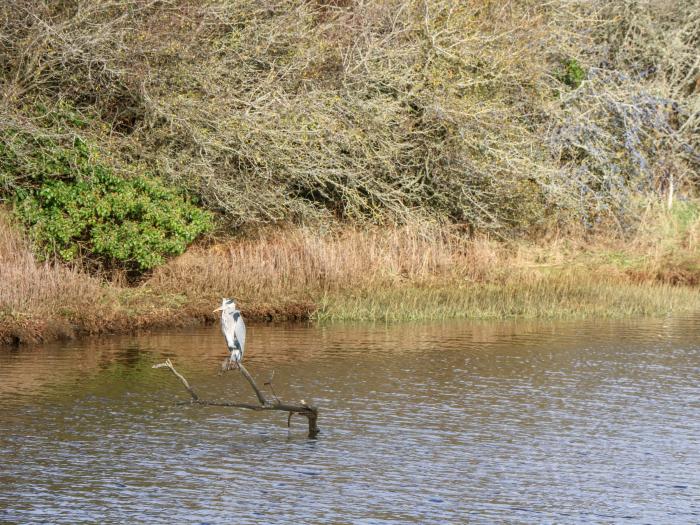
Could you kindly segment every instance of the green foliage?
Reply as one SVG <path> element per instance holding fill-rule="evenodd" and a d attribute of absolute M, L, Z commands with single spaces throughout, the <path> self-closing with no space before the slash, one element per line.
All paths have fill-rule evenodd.
<path fill-rule="evenodd" d="M 17 134 L 10 137 L 6 133 L 0 145 L 0 170 L 4 179 L 11 180 L 16 213 L 28 228 L 41 254 L 46 258 L 55 256 L 67 262 L 85 256 L 107 268 L 122 267 L 132 271 L 144 271 L 163 263 L 167 256 L 180 254 L 196 237 L 212 228 L 212 215 L 198 208 L 176 189 L 166 186 L 161 180 L 142 174 L 126 178 L 114 174 L 81 139 L 75 138 L 72 147 L 61 147 L 49 139 Z M 17 149 L 22 150 L 22 155 L 17 155 Z"/>
<path fill-rule="evenodd" d="M 557 78 L 562 82 L 570 87 L 575 89 L 578 88 L 586 77 L 586 72 L 577 60 L 573 58 L 570 58 L 563 63 L 562 68 L 557 74 Z"/>

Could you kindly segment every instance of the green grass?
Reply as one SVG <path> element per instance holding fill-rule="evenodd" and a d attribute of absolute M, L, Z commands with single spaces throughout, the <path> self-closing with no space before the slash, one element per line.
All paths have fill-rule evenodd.
<path fill-rule="evenodd" d="M 396 288 L 376 289 L 326 294 L 319 302 L 319 308 L 313 316 L 318 321 L 380 321 L 439 320 L 455 318 L 490 319 L 524 318 L 557 319 L 612 318 L 667 315 L 673 313 L 700 312 L 700 294 L 697 289 L 658 284 L 634 284 L 592 279 L 583 272 L 571 273 L 565 272 L 558 275 L 542 275 L 534 281 L 515 278 L 507 283 L 445 283 L 440 285 L 422 286 L 407 285 Z"/>

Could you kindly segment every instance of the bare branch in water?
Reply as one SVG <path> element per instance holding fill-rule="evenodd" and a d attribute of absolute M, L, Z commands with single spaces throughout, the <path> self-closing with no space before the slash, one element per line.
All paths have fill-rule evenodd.
<path fill-rule="evenodd" d="M 169 357 L 165 362 L 159 364 L 153 365 L 152 369 L 153 368 L 168 368 L 183 384 L 190 394 L 192 398 L 192 402 L 198 402 L 199 398 L 195 391 L 190 385 L 184 376 L 181 375 L 174 367 Z"/>
<path fill-rule="evenodd" d="M 275 373 L 274 370 L 273 370 L 268 381 L 263 384 L 266 386 L 268 386 L 272 394 L 272 395 L 277 403 L 280 403 L 280 401 L 274 390 L 272 382 Z"/>
<path fill-rule="evenodd" d="M 156 364 L 151 368 L 168 368 L 182 383 L 192 398 L 189 404 L 196 404 L 208 406 L 216 406 L 240 408 L 258 411 L 263 411 L 272 410 L 288 412 L 288 426 L 290 426 L 291 420 L 291 416 L 295 413 L 300 414 L 306 417 L 308 421 L 308 434 L 310 438 L 314 438 L 320 431 L 317 425 L 318 412 L 318 408 L 308 405 L 303 399 L 299 405 L 286 404 L 280 401 L 273 392 L 275 398 L 274 402 L 270 402 L 259 388 L 250 374 L 247 370 L 241 363 L 237 363 L 237 367 L 243 376 L 252 387 L 259 401 L 259 405 L 244 403 L 209 401 L 200 399 L 185 377 L 176 370 L 170 359 L 166 359 L 163 363 Z M 230 369 L 229 364 L 225 362 L 226 366 L 221 368 L 226 370 Z"/>

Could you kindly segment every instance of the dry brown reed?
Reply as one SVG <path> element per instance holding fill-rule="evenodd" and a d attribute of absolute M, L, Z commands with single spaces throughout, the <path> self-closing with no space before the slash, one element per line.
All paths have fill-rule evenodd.
<path fill-rule="evenodd" d="M 73 337 L 79 334 L 85 334 L 127 330 L 151 326 L 180 324 L 196 319 L 196 314 L 176 308 L 182 304 L 177 297 L 171 297 L 166 294 L 154 294 L 143 288 L 128 288 L 92 275 L 76 267 L 70 267 L 56 263 L 38 262 L 26 238 L 0 209 L 0 343 L 31 342 Z"/>
<path fill-rule="evenodd" d="M 484 237 L 472 239 L 451 227 L 429 223 L 386 229 L 346 229 L 333 233 L 307 229 L 294 229 L 261 238 L 228 243 L 191 251 L 155 272 L 146 285 L 168 294 L 187 293 L 187 303 L 203 299 L 211 305 L 222 295 L 234 296 L 248 313 L 258 317 L 301 316 L 311 315 L 319 319 L 373 319 L 392 320 L 441 317 L 571 317 L 645 315 L 700 308 L 700 298 L 695 289 L 675 286 L 697 284 L 700 268 L 686 265 L 685 261 L 698 261 L 696 248 L 687 245 L 700 223 L 697 217 L 663 251 L 650 232 L 630 245 L 617 239 L 602 238 L 580 243 L 557 239 L 541 245 L 533 243 L 504 244 Z"/>
<path fill-rule="evenodd" d="M 321 293 L 353 288 L 390 287 L 406 283 L 428 283 L 447 278 L 458 278 L 485 281 L 491 275 L 505 270 L 505 258 L 498 254 L 505 249 L 497 243 L 486 239 L 470 240 L 436 224 L 384 228 L 346 229 L 335 232 L 322 232 L 318 230 L 299 228 L 277 231 L 261 239 L 233 241 L 206 249 L 194 249 L 155 271 L 146 285 L 172 293 L 185 289 L 201 297 L 215 297 L 223 293 L 232 294 L 244 302 L 271 301 L 280 297 L 295 297 L 300 300 L 309 299 Z"/>
<path fill-rule="evenodd" d="M 4 217 L 0 222 L 0 342 L 43 340 L 83 333 L 128 330 L 214 320 L 212 309 L 224 295 L 236 298 L 248 319 L 399 320 L 460 317 L 481 318 L 529 317 L 560 318 L 653 315 L 700 310 L 698 239 L 700 220 L 697 216 L 649 211 L 648 221 L 658 224 L 628 244 L 613 238 L 589 239 L 586 243 L 554 238 L 543 244 L 521 242 L 508 244 L 485 237 L 472 238 L 456 228 L 429 222 L 392 228 L 323 230 L 307 228 L 280 229 L 254 239 L 231 240 L 209 247 L 195 247 L 156 270 L 139 285 L 102 280 L 74 268 L 36 262 L 27 243 Z"/>
<path fill-rule="evenodd" d="M 7 217 L 0 215 L 0 342 L 7 342 L 12 339 L 33 340 L 48 337 L 68 336 L 73 333 L 75 323 L 80 320 L 86 327 L 109 322 L 110 295 L 98 280 L 78 270 L 59 265 L 37 262 L 27 241 L 10 224 Z"/>

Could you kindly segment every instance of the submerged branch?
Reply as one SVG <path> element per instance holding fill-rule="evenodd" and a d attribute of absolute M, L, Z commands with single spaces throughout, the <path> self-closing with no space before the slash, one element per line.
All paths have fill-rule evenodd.
<path fill-rule="evenodd" d="M 165 362 L 154 365 L 152 368 L 168 368 L 182 383 L 189 393 L 192 399 L 188 404 L 195 404 L 207 406 L 217 406 L 247 409 L 257 411 L 268 411 L 272 410 L 289 412 L 288 427 L 291 420 L 291 415 L 295 413 L 300 414 L 306 417 L 308 421 L 308 434 L 310 438 L 314 438 L 320 431 L 317 425 L 318 412 L 317 408 L 309 405 L 303 400 L 300 401 L 300 405 L 287 404 L 279 401 L 276 397 L 274 402 L 270 402 L 259 388 L 250 374 L 242 364 L 238 363 L 238 369 L 254 390 L 260 404 L 258 405 L 247 403 L 226 402 L 202 400 L 190 385 L 185 377 L 176 370 L 170 359 L 166 359 Z"/>

